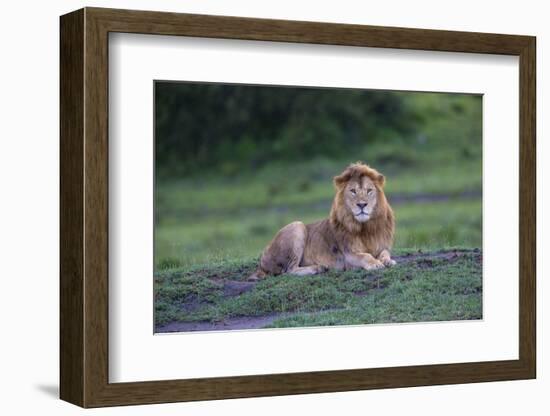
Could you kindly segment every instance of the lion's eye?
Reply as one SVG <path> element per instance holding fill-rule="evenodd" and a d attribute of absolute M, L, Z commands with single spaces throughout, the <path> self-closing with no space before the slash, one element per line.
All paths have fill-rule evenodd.
<path fill-rule="evenodd" d="M 354 196 L 356 194 L 356 190 L 355 189 L 351 189 L 350 191 Z"/>
<path fill-rule="evenodd" d="M 370 189 L 368 189 L 367 194 L 371 194 L 372 190 L 372 188 Z"/>

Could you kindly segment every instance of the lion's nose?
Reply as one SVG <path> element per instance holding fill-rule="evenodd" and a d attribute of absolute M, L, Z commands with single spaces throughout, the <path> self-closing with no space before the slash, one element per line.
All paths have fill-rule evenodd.
<path fill-rule="evenodd" d="M 364 208 L 365 207 L 368 205 L 365 203 L 357 203 L 357 205 L 362 211 Z"/>

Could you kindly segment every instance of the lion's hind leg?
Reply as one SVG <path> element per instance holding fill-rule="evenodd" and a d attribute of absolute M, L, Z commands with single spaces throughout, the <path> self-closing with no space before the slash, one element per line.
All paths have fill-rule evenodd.
<path fill-rule="evenodd" d="M 287 225 L 280 230 L 266 249 L 262 255 L 260 263 L 261 269 L 269 274 L 278 275 L 284 273 L 299 275 L 308 275 L 320 273 L 326 269 L 324 267 L 315 265 L 305 266 L 299 266 L 302 260 L 307 238 L 307 230 L 305 226 L 302 222 L 294 222 Z"/>

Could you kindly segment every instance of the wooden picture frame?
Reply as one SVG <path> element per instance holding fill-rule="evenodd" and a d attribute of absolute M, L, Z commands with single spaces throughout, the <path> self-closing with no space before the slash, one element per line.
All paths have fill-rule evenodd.
<path fill-rule="evenodd" d="M 523 36 L 322 23 L 92 8 L 86 8 L 61 16 L 60 56 L 61 76 L 60 107 L 61 172 L 60 321 L 60 395 L 62 399 L 83 407 L 91 407 L 344 391 L 536 378 L 535 280 L 536 249 L 535 130 L 535 37 Z M 109 32 L 116 32 L 286 42 L 511 55 L 519 56 L 520 181 L 519 326 L 519 360 L 514 360 L 297 373 L 122 383 L 109 383 L 108 374 L 108 84 L 108 36 Z"/>

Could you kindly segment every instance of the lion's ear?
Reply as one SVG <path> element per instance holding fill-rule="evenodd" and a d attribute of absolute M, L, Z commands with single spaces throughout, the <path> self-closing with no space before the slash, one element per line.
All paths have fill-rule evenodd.
<path fill-rule="evenodd" d="M 383 187 L 385 184 L 385 177 L 384 175 L 379 173 L 376 178 L 376 180 L 381 187 Z"/>
<path fill-rule="evenodd" d="M 346 170 L 339 175 L 338 175 L 333 178 L 333 182 L 336 187 L 341 187 L 347 183 L 350 179 L 351 177 L 351 173 L 349 169 L 346 169 Z"/>

